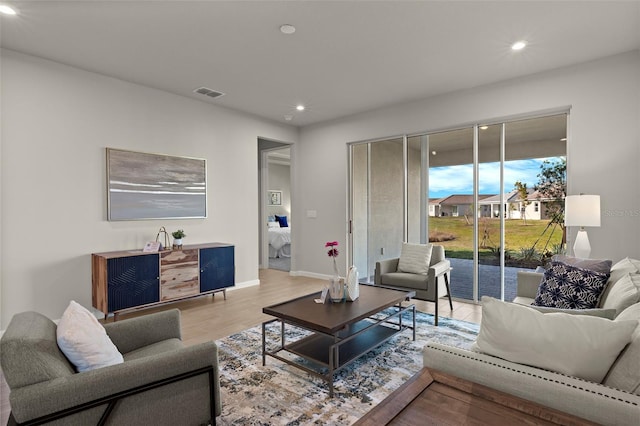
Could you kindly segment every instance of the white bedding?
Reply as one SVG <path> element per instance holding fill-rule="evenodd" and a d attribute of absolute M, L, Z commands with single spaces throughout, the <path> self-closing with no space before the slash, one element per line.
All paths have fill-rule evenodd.
<path fill-rule="evenodd" d="M 284 228 L 268 228 L 269 246 L 269 253 L 270 257 L 290 257 L 290 253 L 291 233 L 290 235 L 291 229 L 292 228 L 288 227 Z"/>

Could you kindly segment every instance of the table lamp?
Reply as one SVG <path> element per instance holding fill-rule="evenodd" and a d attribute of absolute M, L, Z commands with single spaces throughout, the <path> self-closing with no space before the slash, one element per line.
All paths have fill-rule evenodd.
<path fill-rule="evenodd" d="M 581 258 L 589 258 L 591 248 L 586 230 L 583 228 L 589 226 L 596 227 L 600 226 L 600 195 L 574 195 L 566 196 L 565 201 L 565 227 L 576 226 L 580 227 L 575 240 L 574 248 L 574 256 Z"/>

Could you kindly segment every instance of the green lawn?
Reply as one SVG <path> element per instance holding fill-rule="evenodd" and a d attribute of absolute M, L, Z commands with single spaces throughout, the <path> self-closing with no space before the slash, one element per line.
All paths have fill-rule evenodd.
<path fill-rule="evenodd" d="M 505 244 L 507 257 L 520 258 L 524 256 L 523 249 L 531 248 L 538 239 L 535 247 L 537 259 L 544 252 L 553 253 L 555 248 L 562 242 L 562 230 L 557 226 L 552 234 L 553 226 L 546 230 L 549 220 L 527 220 L 526 225 L 522 219 L 511 219 L 505 221 Z M 472 238 L 473 228 L 470 217 L 468 223 L 465 217 L 429 217 L 430 238 L 436 234 L 449 234 L 455 236 L 453 240 L 436 243 L 444 246 L 448 257 L 473 259 Z M 499 232 L 500 220 L 491 218 L 479 218 L 478 231 L 478 239 L 480 258 L 485 259 L 497 258 L 500 243 Z"/>

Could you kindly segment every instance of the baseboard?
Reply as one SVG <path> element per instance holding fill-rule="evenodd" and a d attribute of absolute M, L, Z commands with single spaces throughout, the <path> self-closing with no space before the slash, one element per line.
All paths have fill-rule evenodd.
<path fill-rule="evenodd" d="M 332 276 L 333 275 L 321 274 L 312 272 L 304 271 L 290 271 L 290 275 L 293 276 L 300 276 L 319 279 L 324 280 L 329 280 Z"/>
<path fill-rule="evenodd" d="M 228 291 L 232 291 L 237 289 L 255 286 L 260 284 L 260 281 L 261 280 L 258 279 L 254 280 L 247 281 L 240 283 L 236 283 L 234 287 L 231 287 L 226 290 Z"/>

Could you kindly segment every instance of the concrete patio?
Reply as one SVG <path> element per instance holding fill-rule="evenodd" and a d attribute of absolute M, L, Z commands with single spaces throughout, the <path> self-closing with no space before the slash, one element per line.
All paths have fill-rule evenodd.
<path fill-rule="evenodd" d="M 452 268 L 450 279 L 450 288 L 452 297 L 469 300 L 473 300 L 473 260 L 453 258 L 447 258 L 451 263 Z M 485 295 L 500 299 L 500 266 L 484 265 L 479 265 L 479 281 L 478 298 Z M 517 280 L 517 270 L 530 270 L 528 269 L 513 267 L 505 267 L 505 301 L 511 301 L 516 296 Z"/>

